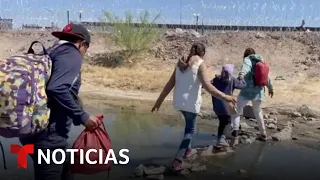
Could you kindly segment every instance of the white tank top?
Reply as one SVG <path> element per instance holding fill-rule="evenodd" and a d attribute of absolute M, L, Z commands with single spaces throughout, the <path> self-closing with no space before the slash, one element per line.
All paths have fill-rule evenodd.
<path fill-rule="evenodd" d="M 199 67 L 203 62 L 202 58 L 201 60 L 200 60 L 196 63 L 183 72 L 182 73 L 178 67 L 176 67 L 175 80 L 175 86 L 174 90 L 173 99 L 174 108 L 178 110 L 195 113 L 199 113 L 201 108 L 202 100 L 201 93 L 202 85 L 198 77 L 198 71 Z"/>

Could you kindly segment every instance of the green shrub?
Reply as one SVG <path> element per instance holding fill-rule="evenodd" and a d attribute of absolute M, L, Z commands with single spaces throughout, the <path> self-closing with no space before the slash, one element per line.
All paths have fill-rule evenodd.
<path fill-rule="evenodd" d="M 127 61 L 131 63 L 135 63 L 142 58 L 143 55 L 149 51 L 154 41 L 158 39 L 160 31 L 157 27 L 155 22 L 159 19 L 161 13 L 157 14 L 150 22 L 150 14 L 147 10 L 139 17 L 138 21 L 134 22 L 134 17 L 131 12 L 127 12 L 124 21 L 109 12 L 104 12 L 104 16 L 108 22 L 112 24 L 114 28 L 114 37 L 115 43 L 125 51 L 126 51 L 126 56 Z"/>

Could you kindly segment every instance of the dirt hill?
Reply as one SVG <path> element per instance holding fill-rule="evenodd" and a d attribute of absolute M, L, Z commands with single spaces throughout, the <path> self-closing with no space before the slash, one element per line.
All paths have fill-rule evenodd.
<path fill-rule="evenodd" d="M 309 76 L 319 73 L 316 71 L 320 64 L 320 59 L 319 55 L 320 49 L 320 33 L 312 32 L 307 33 L 299 32 L 287 32 L 283 33 L 277 32 L 268 33 L 254 32 L 215 32 L 198 38 L 191 35 L 179 35 L 175 34 L 167 35 L 163 35 L 157 43 L 152 49 L 151 56 L 152 60 L 149 59 L 150 63 L 154 63 L 154 60 L 158 60 L 165 64 L 172 64 L 183 53 L 188 53 L 190 47 L 193 42 L 198 41 L 207 45 L 208 49 L 207 55 L 209 64 L 216 66 L 227 63 L 234 63 L 238 69 L 241 64 L 244 50 L 248 47 L 252 47 L 268 61 L 273 71 L 280 75 L 290 75 L 295 73 L 305 71 Z M 2 47 L 0 51 L 0 57 L 4 57 L 27 51 L 29 44 L 34 40 L 39 40 L 49 47 L 54 42 L 55 38 L 51 36 L 49 32 L 11 31 L 13 32 L 0 32 L 0 39 L 2 43 Z M 92 33 L 93 38 L 91 46 L 89 50 L 89 56 L 93 57 L 95 54 L 106 53 L 112 54 L 117 49 L 112 42 L 110 35 L 98 33 Z M 150 64 L 146 61 L 141 64 L 146 65 L 150 68 Z"/>
<path fill-rule="evenodd" d="M 211 65 L 214 72 L 220 72 L 220 65 L 227 63 L 234 63 L 238 71 L 242 61 L 243 51 L 248 47 L 254 48 L 258 54 L 262 55 L 269 63 L 271 67 L 271 75 L 273 79 L 281 75 L 285 80 L 278 81 L 274 80 L 276 90 L 279 95 L 279 101 L 284 101 L 301 102 L 301 99 L 309 103 L 316 103 L 320 98 L 320 94 L 318 91 L 320 85 L 318 76 L 320 73 L 319 69 L 320 65 L 320 33 L 314 32 L 220 32 L 211 33 L 200 37 L 191 33 L 178 34 L 174 32 L 164 35 L 159 40 L 151 49 L 150 56 L 137 67 L 132 69 L 124 68 L 119 68 L 113 69 L 93 66 L 97 54 L 106 54 L 111 57 L 116 54 L 118 49 L 114 44 L 110 35 L 101 33 L 93 33 L 88 55 L 89 59 L 83 69 L 84 83 L 88 87 L 96 87 L 147 92 L 157 92 L 161 90 L 166 82 L 172 71 L 173 65 L 181 54 L 188 53 L 190 47 L 193 42 L 200 41 L 207 45 L 207 51 L 206 55 L 207 63 Z M 24 31 L 2 31 L 0 34 L 1 47 L 0 56 L 2 58 L 19 53 L 26 52 L 30 43 L 34 40 L 39 40 L 47 46 L 51 46 L 55 39 L 49 32 L 41 31 L 36 32 Z M 102 60 L 106 61 L 104 56 L 102 56 Z"/>

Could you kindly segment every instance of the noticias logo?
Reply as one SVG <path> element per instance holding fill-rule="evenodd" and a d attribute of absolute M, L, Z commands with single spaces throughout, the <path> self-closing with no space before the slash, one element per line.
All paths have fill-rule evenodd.
<path fill-rule="evenodd" d="M 48 148 L 45 152 L 38 148 L 37 153 L 37 163 L 42 165 L 44 161 L 47 164 L 51 164 L 52 162 L 55 164 L 62 164 L 66 161 L 67 157 L 66 153 L 70 153 L 70 157 L 68 162 L 71 164 L 89 164 L 93 165 L 98 164 L 108 164 L 110 160 L 115 164 L 119 164 L 123 165 L 128 164 L 130 160 L 128 155 L 124 154 L 130 151 L 127 149 L 121 149 L 119 152 L 119 156 L 126 160 L 124 161 L 118 161 L 114 152 L 113 149 L 108 150 L 107 155 L 104 155 L 104 150 L 100 149 L 89 149 L 85 150 L 81 149 L 56 149 L 52 151 Z M 35 153 L 33 144 L 29 144 L 22 146 L 13 143 L 10 147 L 10 152 L 13 154 L 17 154 L 17 168 L 27 168 L 27 156 Z M 78 153 L 79 160 L 75 161 L 75 154 Z M 57 159 L 57 155 L 59 152 L 61 155 L 58 161 Z M 99 159 L 93 161 L 90 159 Z"/>

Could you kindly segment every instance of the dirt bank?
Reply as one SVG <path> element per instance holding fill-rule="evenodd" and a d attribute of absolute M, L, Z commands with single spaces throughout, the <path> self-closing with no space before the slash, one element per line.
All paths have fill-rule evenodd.
<path fill-rule="evenodd" d="M 262 33 L 252 32 L 219 32 L 208 34 L 202 37 L 196 37 L 189 34 L 185 35 L 176 34 L 175 31 L 169 35 L 163 35 L 156 44 L 152 46 L 148 58 L 132 68 L 123 67 L 111 68 L 104 67 L 102 63 L 97 67 L 97 54 L 101 62 L 111 62 L 112 56 L 118 52 L 119 48 L 114 45 L 111 35 L 106 33 L 92 33 L 92 40 L 86 61 L 82 69 L 83 82 L 82 91 L 87 92 L 100 93 L 112 96 L 133 98 L 155 100 L 170 76 L 177 58 L 180 54 L 187 53 L 192 43 L 199 40 L 208 46 L 207 50 L 206 59 L 212 70 L 212 76 L 220 71 L 220 65 L 226 63 L 232 63 L 236 65 L 236 70 L 240 69 L 242 53 L 246 47 L 252 47 L 268 61 L 271 67 L 271 77 L 274 81 L 275 95 L 274 99 L 267 99 L 266 106 L 277 104 L 301 105 L 306 104 L 311 107 L 320 108 L 318 101 L 320 98 L 320 80 L 318 75 L 319 59 L 320 35 L 316 32 L 307 33 L 295 32 L 285 32 L 281 33 L 277 32 Z M 5 57 L 26 51 L 30 43 L 34 40 L 39 40 L 47 46 L 51 45 L 55 39 L 49 32 L 45 32 L 12 31 L 8 32 L 2 31 L 0 38 L 3 46 L 0 50 L 0 57 Z M 205 100 L 209 105 L 210 99 L 207 93 Z"/>
<path fill-rule="evenodd" d="M 98 54 L 102 61 L 108 62 L 113 54 L 117 54 L 119 48 L 115 46 L 112 40 L 112 35 L 105 33 L 96 33 L 92 32 L 92 43 L 90 47 L 82 69 L 82 77 L 83 81 L 81 91 L 88 103 L 98 102 L 96 100 L 103 99 L 103 103 L 107 103 L 110 105 L 124 107 L 130 106 L 148 111 L 171 75 L 176 58 L 182 54 L 187 53 L 192 43 L 198 41 L 202 42 L 207 45 L 206 62 L 212 69 L 212 76 L 216 73 L 220 71 L 220 65 L 227 63 L 234 63 L 238 71 L 242 61 L 242 54 L 246 47 L 252 47 L 268 61 L 271 67 L 271 77 L 274 81 L 275 95 L 273 99 L 268 98 L 264 106 L 267 107 L 273 107 L 277 105 L 278 109 L 285 107 L 295 107 L 290 110 L 295 112 L 297 107 L 304 105 L 304 104 L 311 108 L 319 109 L 320 91 L 320 87 L 319 70 L 320 34 L 316 32 L 305 33 L 299 32 L 268 32 L 263 33 L 259 32 L 217 32 L 204 35 L 206 36 L 197 37 L 189 33 L 181 34 L 174 32 L 163 34 L 159 40 L 151 48 L 148 58 L 143 61 L 136 66 L 131 68 L 123 67 L 112 68 L 104 67 L 102 63 L 97 67 L 96 58 Z M 13 55 L 26 52 L 30 43 L 34 40 L 39 40 L 49 47 L 56 39 L 50 35 L 50 32 L 42 31 L 35 32 L 25 31 L 0 31 L 0 38 L 3 47 L 0 50 L 0 57 L 3 58 Z M 317 128 L 316 119 L 315 121 L 301 121 L 300 126 L 304 132 L 309 126 L 313 131 Z M 211 112 L 211 97 L 205 92 L 204 99 L 203 112 Z M 161 111 L 167 113 L 172 111 L 171 105 L 165 105 Z M 171 95 L 170 95 L 166 104 L 170 104 Z M 283 118 L 287 120 L 295 120 L 291 117 Z"/>

